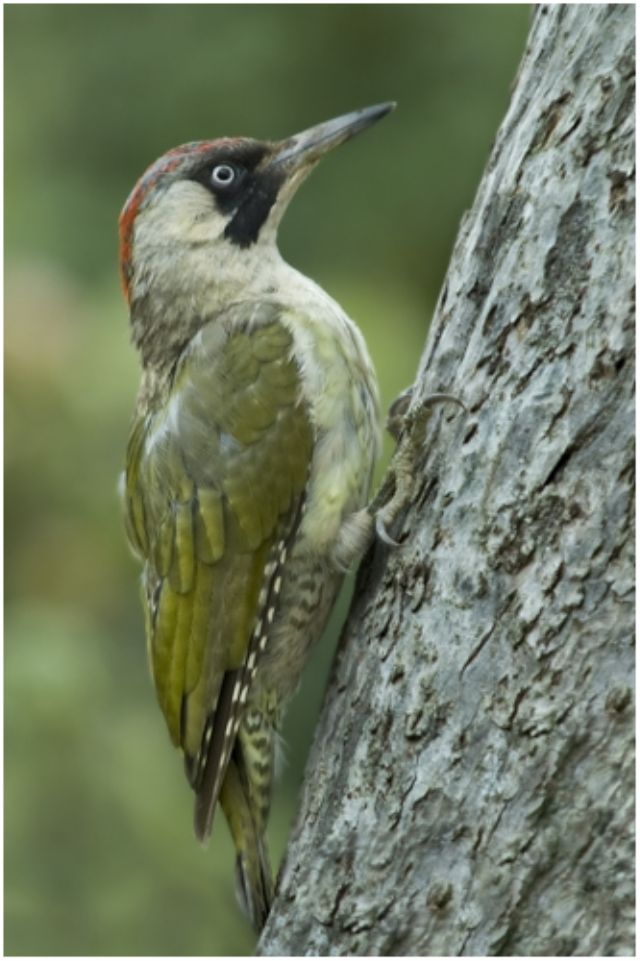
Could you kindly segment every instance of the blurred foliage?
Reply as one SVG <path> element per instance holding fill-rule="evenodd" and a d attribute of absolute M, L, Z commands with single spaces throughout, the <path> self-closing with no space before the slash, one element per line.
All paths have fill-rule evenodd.
<path fill-rule="evenodd" d="M 361 325 L 379 372 L 385 407 L 414 376 L 461 213 L 470 205 L 509 94 L 528 28 L 526 5 L 36 5 L 5 5 L 5 241 L 6 743 L 5 952 L 16 955 L 230 955 L 251 952 L 255 940 L 234 903 L 232 849 L 220 816 L 206 855 L 192 838 L 190 793 L 166 734 L 148 679 L 134 563 L 124 544 L 116 492 L 138 376 L 117 284 L 116 216 L 135 180 L 157 155 L 183 141 L 238 134 L 276 139 L 360 106 L 396 98 L 398 112 L 326 161 L 297 197 L 280 233 L 286 258 L 324 285 Z M 347 607 L 344 598 L 326 642 L 318 651 L 286 726 L 288 760 L 272 813 L 272 846 L 277 857 L 283 852 L 337 629 Z"/>

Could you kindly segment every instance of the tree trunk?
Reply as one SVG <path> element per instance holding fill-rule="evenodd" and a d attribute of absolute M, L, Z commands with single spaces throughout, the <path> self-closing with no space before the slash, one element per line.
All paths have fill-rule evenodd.
<path fill-rule="evenodd" d="M 536 8 L 529 44 L 474 207 L 463 223 L 417 378 L 412 408 L 433 391 L 447 391 L 465 401 L 466 413 L 453 406 L 436 407 L 417 449 L 410 506 L 388 531 L 401 545 L 392 550 L 379 540 L 362 566 L 310 758 L 300 811 L 281 873 L 277 898 L 259 948 L 261 954 L 285 955 L 633 955 L 633 736 L 634 228 L 634 8 L 630 5 L 555 5 Z"/>

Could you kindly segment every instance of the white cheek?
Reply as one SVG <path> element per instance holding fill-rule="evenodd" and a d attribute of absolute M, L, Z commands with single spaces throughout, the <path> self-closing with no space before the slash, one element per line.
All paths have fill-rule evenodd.
<path fill-rule="evenodd" d="M 213 196 L 201 185 L 192 181 L 177 181 L 161 194 L 151 208 L 147 209 L 143 218 L 136 224 L 135 245 L 139 251 L 142 247 L 156 247 L 158 243 L 171 244 L 198 244 L 214 241 L 220 237 L 224 231 L 228 218 L 223 216 L 217 209 Z"/>

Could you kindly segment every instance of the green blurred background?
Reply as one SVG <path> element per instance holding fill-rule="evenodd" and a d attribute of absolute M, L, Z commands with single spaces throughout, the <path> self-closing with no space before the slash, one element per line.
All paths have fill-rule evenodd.
<path fill-rule="evenodd" d="M 230 134 L 278 139 L 358 107 L 395 98 L 399 109 L 374 129 L 328 158 L 296 198 L 280 232 L 284 256 L 330 291 L 362 327 L 379 373 L 385 407 L 413 379 L 461 214 L 470 206 L 508 97 L 528 29 L 529 7 L 521 5 L 35 5 L 5 6 L 5 483 L 6 499 L 5 706 L 5 953 L 13 955 L 231 955 L 252 952 L 255 940 L 235 904 L 232 851 L 221 816 L 206 853 L 192 839 L 190 792 L 170 743 L 149 682 L 137 588 L 138 570 L 125 545 L 116 490 L 138 378 L 117 277 L 117 215 L 135 180 L 155 157 L 181 142 Z M 284 849 L 338 625 L 318 652 L 286 723 L 287 763 L 274 800 L 270 840 L 276 858 Z"/>

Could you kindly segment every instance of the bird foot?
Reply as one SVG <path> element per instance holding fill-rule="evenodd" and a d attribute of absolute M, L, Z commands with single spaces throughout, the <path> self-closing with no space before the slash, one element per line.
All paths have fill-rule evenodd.
<path fill-rule="evenodd" d="M 427 424 L 432 412 L 431 408 L 437 403 L 455 403 L 466 411 L 464 403 L 454 395 L 443 393 L 428 394 L 419 404 L 411 407 L 414 389 L 409 387 L 390 406 L 386 428 L 397 443 L 389 470 L 368 509 L 374 518 L 376 534 L 381 541 L 391 547 L 399 547 L 399 543 L 389 535 L 388 530 L 402 509 L 411 502 L 417 457 L 423 446 Z"/>

